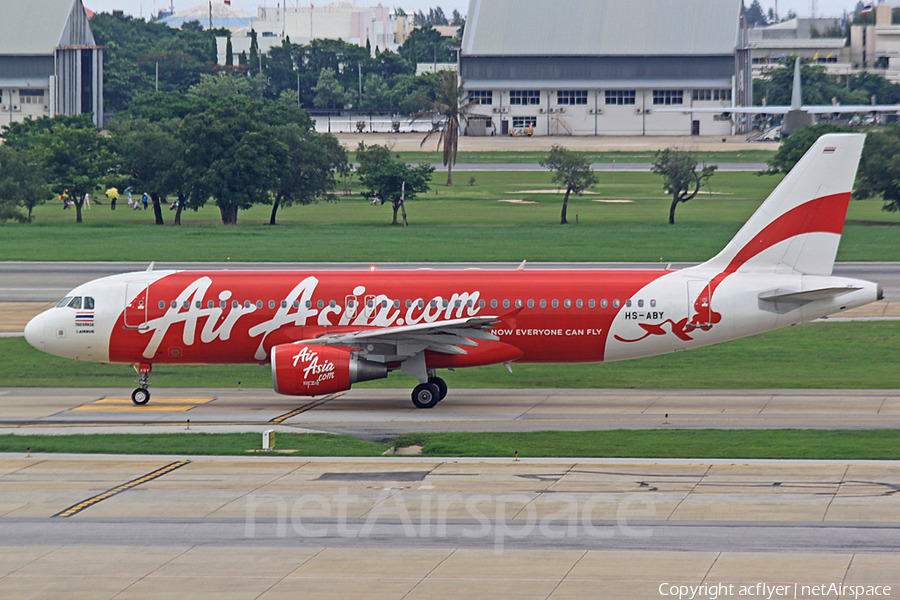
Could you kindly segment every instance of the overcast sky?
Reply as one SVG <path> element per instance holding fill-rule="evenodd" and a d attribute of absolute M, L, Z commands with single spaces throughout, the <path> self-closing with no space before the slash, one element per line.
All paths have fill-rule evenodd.
<path fill-rule="evenodd" d="M 82 0 L 86 7 L 97 12 L 109 12 L 115 9 L 120 9 L 131 15 L 147 17 L 170 5 L 170 0 Z M 400 7 L 409 12 L 420 10 L 427 11 L 428 7 L 441 6 L 449 17 L 454 8 L 464 14 L 468 6 L 468 0 L 401 0 L 397 2 L 386 2 L 382 0 L 380 4 L 393 7 Z M 845 10 L 851 11 L 856 6 L 856 0 L 817 0 L 817 16 L 839 16 Z M 810 0 L 778 0 L 778 11 L 782 16 L 791 10 L 804 17 L 809 16 L 811 5 Z M 253 15 L 257 14 L 256 7 L 263 6 L 275 7 L 279 0 L 232 0 L 232 5 Z M 190 8 L 204 2 L 196 0 L 173 0 L 176 12 Z M 775 0 L 759 0 L 766 11 L 775 6 Z M 360 6 L 379 5 L 378 1 L 356 0 Z M 313 4 L 327 5 L 331 0 L 312 0 Z M 289 6 L 294 6 L 298 0 L 287 0 Z M 305 6 L 308 0 L 301 0 L 300 5 Z M 748 6 L 751 0 L 745 0 Z M 892 4 L 898 3 L 892 0 Z"/>

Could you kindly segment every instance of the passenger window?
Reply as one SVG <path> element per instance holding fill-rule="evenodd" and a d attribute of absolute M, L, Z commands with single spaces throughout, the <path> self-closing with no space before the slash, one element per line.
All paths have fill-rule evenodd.
<path fill-rule="evenodd" d="M 209 300 L 207 304 L 207 307 L 210 309 L 214 308 L 215 304 L 213 300 Z"/>
<path fill-rule="evenodd" d="M 274 300 L 270 300 L 268 304 L 269 309 L 274 309 L 276 305 L 275 301 Z"/>
<path fill-rule="evenodd" d="M 280 304 L 280 307 L 283 309 L 287 308 L 287 302 L 286 300 L 282 300 Z"/>
<path fill-rule="evenodd" d="M 654 299 L 653 298 L 650 302 L 650 307 L 656 307 L 656 300 Z"/>
<path fill-rule="evenodd" d="M 481 299 L 480 301 L 479 299 L 479 308 L 485 308 L 486 304 L 485 300 Z"/>
<path fill-rule="evenodd" d="M 294 309 L 299 309 L 300 307 L 300 302 L 297 300 L 295 300 L 292 305 Z"/>
<path fill-rule="evenodd" d="M 541 299 L 539 304 L 540 306 L 540 308 L 546 308 L 547 303 L 545 299 Z"/>
<path fill-rule="evenodd" d="M 431 308 L 435 308 L 437 305 L 437 301 L 434 299 L 433 298 L 430 302 L 430 306 Z"/>
<path fill-rule="evenodd" d="M 593 309 L 596 305 L 596 303 L 594 299 L 590 299 L 588 303 L 589 308 Z"/>
<path fill-rule="evenodd" d="M 459 308 L 463 305 L 462 304 L 461 300 L 456 300 L 454 303 L 455 307 L 454 305 L 455 308 Z"/>
<path fill-rule="evenodd" d="M 644 304 L 644 300 L 640 299 L 637 303 L 638 308 L 643 308 Z"/>
<path fill-rule="evenodd" d="M 311 300 L 307 300 L 305 303 L 305 307 L 310 310 L 313 306 L 313 304 Z M 299 309 L 299 306 L 298 307 Z"/>
<path fill-rule="evenodd" d="M 220 303 L 220 308 L 224 310 L 227 306 L 227 302 L 225 300 L 221 300 Z"/>
<path fill-rule="evenodd" d="M 498 307 L 498 303 L 496 299 L 492 299 L 491 302 L 491 308 L 495 308 L 494 309 Z"/>
<path fill-rule="evenodd" d="M 251 308 L 251 303 L 249 300 L 245 300 L 244 304 L 244 308 L 247 309 Z"/>
<path fill-rule="evenodd" d="M 367 303 L 367 308 L 370 308 L 368 309 L 374 308 L 374 303 L 372 300 L 368 300 Z"/>
<path fill-rule="evenodd" d="M 159 309 L 165 309 L 166 305 L 165 301 L 160 301 L 159 304 Z"/>
<path fill-rule="evenodd" d="M 613 306 L 614 308 L 618 308 L 620 306 L 620 302 L 618 299 L 614 299 L 613 302 Z"/>
<path fill-rule="evenodd" d="M 198 309 L 202 308 L 202 301 L 198 301 L 200 300 L 196 301 L 195 302 L 195 307 Z"/>
<path fill-rule="evenodd" d="M 94 299 L 91 297 L 85 297 L 84 300 L 84 308 L 88 310 L 93 310 L 95 305 L 94 303 Z"/>
<path fill-rule="evenodd" d="M 400 301 L 395 299 L 393 303 L 394 308 L 400 308 Z"/>
<path fill-rule="evenodd" d="M 237 309 L 239 306 L 239 305 L 238 301 L 234 300 L 232 302 L 232 307 L 233 309 Z"/>
<path fill-rule="evenodd" d="M 56 307 L 56 308 L 60 308 L 67 307 L 69 303 L 72 299 L 72 297 L 65 297 L 60 301 Z"/>
<path fill-rule="evenodd" d="M 533 299 L 529 299 L 527 302 L 527 303 L 528 308 L 533 308 L 534 306 L 534 301 Z"/>
<path fill-rule="evenodd" d="M 442 302 L 442 306 L 443 308 L 447 308 L 449 306 L 449 302 L 447 299 L 443 299 Z"/>
<path fill-rule="evenodd" d="M 601 306 L 601 308 L 607 308 L 608 304 L 608 302 L 606 299 L 602 299 L 600 304 Z"/>
<path fill-rule="evenodd" d="M 182 305 L 182 309 L 187 310 L 190 308 L 190 301 L 183 301 Z"/>
<path fill-rule="evenodd" d="M 579 298 L 576 302 L 576 307 L 578 308 L 582 308 L 583 306 L 583 301 L 580 299 Z"/>
<path fill-rule="evenodd" d="M 172 300 L 170 306 L 173 309 L 177 309 L 178 307 L 177 301 L 176 300 Z"/>
<path fill-rule="evenodd" d="M 323 300 L 319 300 L 317 303 L 317 304 L 318 309 L 323 309 L 324 307 L 324 302 Z"/>
<path fill-rule="evenodd" d="M 510 304 L 508 299 L 504 299 L 503 302 L 503 308 L 509 308 Z"/>
<path fill-rule="evenodd" d="M 567 308 L 571 308 L 571 300 L 567 299 L 565 300 L 564 301 L 564 307 Z"/>
<path fill-rule="evenodd" d="M 329 307 L 331 308 L 335 308 L 336 306 L 336 301 L 334 300 L 330 300 L 329 303 Z"/>
<path fill-rule="evenodd" d="M 407 299 L 405 304 L 407 309 L 412 307 L 412 301 L 408 299 Z"/>
<path fill-rule="evenodd" d="M 258 309 L 262 309 L 263 307 L 263 302 L 260 300 L 259 299 L 256 303 L 257 310 Z"/>
<path fill-rule="evenodd" d="M 418 308 L 422 309 L 425 305 L 425 303 L 423 299 L 419 299 L 418 302 Z"/>
<path fill-rule="evenodd" d="M 521 308 L 522 306 L 522 300 L 518 299 L 515 302 L 516 309 L 517 308 Z"/>
<path fill-rule="evenodd" d="M 551 302 L 552 309 L 553 308 L 558 308 L 559 304 L 558 300 L 554 299 Z"/>
<path fill-rule="evenodd" d="M 82 305 L 82 298 L 80 297 L 73 297 L 71 301 L 69 302 L 68 307 L 75 309 L 81 309 Z"/>
<path fill-rule="evenodd" d="M 628 308 L 630 308 L 632 305 L 632 301 L 629 299 L 628 298 L 625 302 L 625 306 Z"/>

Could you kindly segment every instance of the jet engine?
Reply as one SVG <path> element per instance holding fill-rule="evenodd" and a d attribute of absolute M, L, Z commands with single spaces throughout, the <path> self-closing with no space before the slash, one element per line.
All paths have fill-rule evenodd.
<path fill-rule="evenodd" d="M 352 384 L 387 377 L 388 371 L 387 365 L 359 358 L 359 352 L 350 348 L 296 344 L 282 344 L 272 348 L 271 353 L 272 376 L 275 391 L 280 394 L 296 396 L 316 396 L 349 390 Z"/>

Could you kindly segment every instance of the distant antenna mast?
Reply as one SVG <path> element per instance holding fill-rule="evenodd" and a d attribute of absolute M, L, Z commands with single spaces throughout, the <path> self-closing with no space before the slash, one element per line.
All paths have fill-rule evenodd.
<path fill-rule="evenodd" d="M 810 6 L 811 18 L 816 18 L 817 10 L 817 0 L 810 0 Z"/>

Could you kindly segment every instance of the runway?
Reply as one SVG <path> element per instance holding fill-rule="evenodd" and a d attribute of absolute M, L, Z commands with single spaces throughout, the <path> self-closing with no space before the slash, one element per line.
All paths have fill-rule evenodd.
<path fill-rule="evenodd" d="M 436 408 L 424 410 L 413 408 L 406 389 L 356 389 L 322 398 L 296 398 L 277 395 L 274 391 L 259 389 L 156 389 L 148 406 L 134 406 L 129 399 L 130 390 L 109 388 L 0 388 L 0 433 L 142 432 L 182 430 L 189 419 L 193 431 L 260 431 L 274 427 L 289 431 L 299 429 L 353 435 L 364 439 L 381 440 L 412 432 L 465 431 L 497 431 L 508 432 L 631 429 L 769 429 L 790 428 L 813 429 L 900 429 L 900 390 L 709 390 L 505 389 L 501 390 L 455 389 Z"/>
<path fill-rule="evenodd" d="M 827 584 L 892 586 L 882 597 L 898 597 L 900 580 L 900 464 L 760 461 L 745 465 L 711 461 L 536 461 L 432 459 L 324 459 L 280 458 L 0 456 L 0 593 L 5 599 L 77 597 L 102 598 L 327 598 L 659 598 L 661 586 L 731 585 L 734 598 L 742 585 L 770 584 L 797 587 L 800 598 L 839 596 L 803 594 L 803 586 Z"/>

